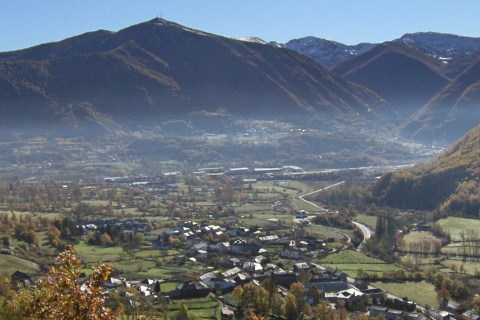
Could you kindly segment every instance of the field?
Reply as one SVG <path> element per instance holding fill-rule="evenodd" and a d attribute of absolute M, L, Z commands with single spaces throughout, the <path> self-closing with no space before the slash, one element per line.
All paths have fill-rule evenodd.
<path fill-rule="evenodd" d="M 189 299 L 185 301 L 187 303 L 189 316 L 193 319 L 218 319 L 222 305 L 220 302 L 213 297 L 209 295 L 209 296 L 202 298 Z M 180 301 L 173 300 L 170 306 L 169 312 L 172 319 L 175 319 L 174 315 L 178 312 L 179 307 L 178 306 Z"/>
<path fill-rule="evenodd" d="M 82 242 L 75 245 L 75 249 L 78 253 L 83 263 L 92 264 L 98 262 L 111 262 L 117 260 L 119 256 L 123 253 L 122 247 L 111 247 L 91 246 Z"/>
<path fill-rule="evenodd" d="M 436 241 L 440 242 L 441 240 L 429 232 L 414 231 L 404 236 L 405 243 L 408 245 L 410 243 L 418 243 L 424 241 Z"/>
<path fill-rule="evenodd" d="M 357 277 L 359 271 L 371 273 L 376 273 L 380 275 L 384 271 L 392 271 L 400 269 L 394 265 L 386 263 L 380 260 L 369 257 L 360 252 L 349 250 L 344 250 L 337 253 L 324 256 L 319 258 L 316 262 L 322 265 L 343 271 L 344 272 L 351 277 Z"/>
<path fill-rule="evenodd" d="M 40 267 L 36 263 L 10 255 L 4 254 L 0 254 L 0 259 L 1 273 L 10 275 L 16 271 L 20 271 L 32 274 L 36 274 L 40 272 Z"/>
<path fill-rule="evenodd" d="M 370 284 L 373 286 L 379 288 L 389 293 L 401 298 L 406 297 L 410 300 L 422 306 L 427 306 L 438 307 L 438 303 L 436 299 L 436 294 L 435 289 L 433 284 L 424 281 L 420 282 L 392 283 L 375 282 Z"/>
<path fill-rule="evenodd" d="M 461 241 L 460 234 L 462 231 L 471 230 L 475 231 L 480 234 L 480 220 L 474 219 L 470 219 L 455 217 L 447 217 L 449 218 L 437 220 L 437 223 L 445 230 L 449 231 L 451 235 L 453 241 Z"/>
<path fill-rule="evenodd" d="M 363 224 L 369 227 L 370 229 L 375 230 L 376 225 L 377 221 L 377 217 L 375 216 L 366 215 L 362 214 L 357 214 L 354 219 L 355 221 Z"/>

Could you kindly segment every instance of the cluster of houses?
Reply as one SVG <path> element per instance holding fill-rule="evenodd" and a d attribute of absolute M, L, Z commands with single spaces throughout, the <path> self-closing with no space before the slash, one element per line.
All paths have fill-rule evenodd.
<path fill-rule="evenodd" d="M 350 278 L 341 271 L 306 262 L 296 262 L 291 270 L 285 270 L 277 265 L 266 262 L 266 258 L 261 255 L 251 257 L 231 258 L 230 262 L 232 267 L 223 272 L 211 270 L 195 278 L 183 275 L 169 279 L 146 279 L 134 281 L 130 281 L 120 277 L 111 277 L 104 284 L 105 294 L 122 288 L 133 288 L 148 301 L 154 301 L 161 298 L 168 300 L 173 299 L 185 299 L 206 296 L 210 294 L 215 294 L 219 297 L 231 292 L 237 286 L 249 283 L 259 286 L 261 282 L 269 277 L 273 277 L 278 285 L 278 292 L 281 296 L 285 297 L 291 284 L 302 280 L 305 287 L 304 298 L 307 303 L 314 305 L 314 299 L 310 287 L 315 285 L 318 290 L 320 299 L 328 301 L 333 308 L 339 305 L 370 305 L 368 315 L 373 318 L 382 315 L 386 320 L 407 319 L 424 319 L 425 315 L 420 313 L 397 310 L 374 304 L 386 298 L 387 294 L 380 289 L 369 286 L 364 282 Z M 458 304 L 451 301 L 445 301 L 445 306 L 440 310 L 432 308 L 428 309 L 428 317 L 439 320 L 457 319 L 480 320 L 480 316 L 472 310 L 463 310 Z M 34 286 L 37 279 L 20 271 L 16 271 L 12 276 L 12 284 L 22 283 L 27 286 Z M 163 284 L 171 281 L 176 284 L 174 290 L 166 292 L 162 290 Z M 127 289 L 120 292 L 127 296 L 131 295 Z M 225 309 L 226 314 L 232 315 L 232 311 Z M 302 278 L 306 273 L 310 274 L 308 278 Z"/>
<path fill-rule="evenodd" d="M 160 236 L 161 241 L 157 243 L 157 247 L 163 249 L 167 248 L 170 237 L 176 238 L 182 240 L 188 248 L 185 253 L 191 258 L 205 262 L 209 257 L 216 256 L 222 258 L 227 258 L 231 255 L 246 254 L 254 255 L 259 254 L 265 254 L 267 247 L 277 247 L 281 258 L 298 260 L 307 257 L 313 257 L 324 252 L 326 243 L 320 239 L 313 237 L 305 237 L 305 231 L 301 228 L 297 228 L 293 229 L 290 236 L 284 236 L 280 237 L 274 234 L 266 235 L 261 235 L 265 233 L 258 229 L 254 231 L 244 227 L 225 227 L 217 225 L 205 225 L 201 226 L 195 222 L 189 221 L 179 221 L 176 227 L 169 232 L 165 232 Z M 221 239 L 233 239 L 235 240 L 223 241 Z"/>
<path fill-rule="evenodd" d="M 369 317 L 376 317 L 382 314 L 385 319 L 422 319 L 425 315 L 380 306 L 377 302 L 387 298 L 387 294 L 380 289 L 369 286 L 366 282 L 350 278 L 343 272 L 305 261 L 317 254 L 323 254 L 326 243 L 319 239 L 306 237 L 302 228 L 295 229 L 287 235 L 282 236 L 262 231 L 255 227 L 251 228 L 201 224 L 191 221 L 179 221 L 175 227 L 159 236 L 159 240 L 151 244 L 162 250 L 168 249 L 171 238 L 181 239 L 186 245 L 184 254 L 180 256 L 187 263 L 195 264 L 200 261 L 209 264 L 215 257 L 217 266 L 221 264 L 223 272 L 216 270 L 212 267 L 207 268 L 207 272 L 194 277 L 182 275 L 167 279 L 145 279 L 137 281 L 130 281 L 114 275 L 104 283 L 105 293 L 123 288 L 135 288 L 148 302 L 162 297 L 166 299 L 186 299 L 194 297 L 203 297 L 211 293 L 221 296 L 233 291 L 235 287 L 249 283 L 259 286 L 262 281 L 273 277 L 278 285 L 278 293 L 285 298 L 291 283 L 302 282 L 305 287 L 304 300 L 314 305 L 311 287 L 315 285 L 322 300 L 328 301 L 334 309 L 338 304 L 369 306 Z M 462 309 L 460 305 L 452 301 L 445 301 L 441 310 L 430 308 L 428 312 L 429 316 L 437 320 L 457 319 L 480 320 L 480 317 L 474 311 Z M 25 285 L 30 286 L 35 284 L 35 279 L 24 273 L 17 271 L 12 276 L 12 283 L 20 282 Z M 135 232 L 146 227 L 141 221 L 125 220 L 121 226 L 128 230 L 134 228 Z M 285 269 L 283 265 L 271 263 L 272 252 L 294 264 L 291 268 Z M 175 283 L 175 289 L 166 292 L 162 289 L 164 283 Z M 129 295 L 128 290 L 121 290 L 122 294 Z M 306 212 L 299 212 L 302 217 L 309 214 Z M 231 310 L 226 309 L 225 313 L 232 315 Z M 265 250 L 277 247 L 277 250 Z M 85 225 L 85 230 L 90 227 Z"/>
<path fill-rule="evenodd" d="M 107 220 L 85 221 L 86 222 L 81 221 L 77 222 L 77 227 L 81 227 L 84 231 L 84 232 L 93 231 L 100 227 L 109 225 L 112 227 L 120 227 L 124 232 L 139 233 L 144 234 L 147 230 L 147 226 L 149 222 L 147 220 L 137 219 L 126 219 L 124 220 Z"/>

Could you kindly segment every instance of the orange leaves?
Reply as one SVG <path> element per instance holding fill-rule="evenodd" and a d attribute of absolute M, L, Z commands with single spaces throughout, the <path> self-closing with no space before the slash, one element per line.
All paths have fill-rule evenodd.
<path fill-rule="evenodd" d="M 102 265 L 97 264 L 94 268 L 94 272 L 86 283 L 82 286 L 79 280 L 80 272 L 80 260 L 76 255 L 72 246 L 67 246 L 66 251 L 58 256 L 59 268 L 52 267 L 51 272 L 37 282 L 37 286 L 33 288 L 24 287 L 16 291 L 11 292 L 7 306 L 10 312 L 18 318 L 31 319 L 49 319 L 64 320 L 62 319 L 112 320 L 116 319 L 118 313 L 106 307 L 106 303 L 107 299 L 102 294 L 103 283 L 109 276 L 111 272 L 111 266 L 102 264 Z"/>

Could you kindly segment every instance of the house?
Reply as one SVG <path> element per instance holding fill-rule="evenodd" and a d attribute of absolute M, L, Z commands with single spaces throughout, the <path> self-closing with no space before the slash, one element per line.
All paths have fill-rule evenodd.
<path fill-rule="evenodd" d="M 243 266 L 243 270 L 247 271 L 248 272 L 259 272 L 263 271 L 263 267 L 258 263 L 252 262 L 245 262 Z"/>
<path fill-rule="evenodd" d="M 323 279 L 311 279 L 309 283 L 314 283 L 320 291 L 324 291 L 328 293 L 335 293 L 335 294 L 341 291 L 350 289 L 351 287 L 348 283 L 340 281 L 330 281 Z"/>
<path fill-rule="evenodd" d="M 112 289 L 116 288 L 120 286 L 124 283 L 126 279 L 122 278 L 119 278 L 111 277 L 105 281 L 103 285 L 104 287 L 108 289 Z"/>
<path fill-rule="evenodd" d="M 293 267 L 293 271 L 295 272 L 304 271 L 308 271 L 314 269 L 315 269 L 315 265 L 311 264 L 306 263 L 308 262 L 302 262 L 300 263 L 295 263 Z"/>
<path fill-rule="evenodd" d="M 308 218 L 309 214 L 308 212 L 304 210 L 301 210 L 297 212 L 295 216 L 296 219 L 303 219 Z"/>
<path fill-rule="evenodd" d="M 35 286 L 35 281 L 32 276 L 26 273 L 16 270 L 11 276 L 11 282 L 14 286 L 18 286 L 20 284 L 27 287 L 31 287 Z"/>
<path fill-rule="evenodd" d="M 279 239 L 278 235 L 268 235 L 270 236 L 259 237 L 258 239 L 262 242 L 268 243 L 278 241 Z"/>
<path fill-rule="evenodd" d="M 449 320 L 450 318 L 450 313 L 447 311 L 442 311 L 434 308 L 430 308 L 429 311 L 430 315 L 433 319 L 440 320 Z"/>
<path fill-rule="evenodd" d="M 221 273 L 221 275 L 223 278 L 227 278 L 232 277 L 236 275 L 241 272 L 241 269 L 237 267 L 236 267 L 234 268 L 233 268 Z"/>
<path fill-rule="evenodd" d="M 385 297 L 386 295 L 386 294 L 383 290 L 376 288 L 367 289 L 369 288 L 361 290 L 368 298 L 372 300 L 376 299 L 378 301 L 381 297 Z"/>
<path fill-rule="evenodd" d="M 229 261 L 229 263 L 232 267 L 239 266 L 243 265 L 240 260 L 241 259 L 235 258 L 230 258 Z"/>
<path fill-rule="evenodd" d="M 375 317 L 375 318 L 382 314 L 383 316 L 387 312 L 388 308 L 379 306 L 371 306 L 369 310 L 368 315 L 370 317 Z"/>
<path fill-rule="evenodd" d="M 233 310 L 231 310 L 226 307 L 222 307 L 221 316 L 222 318 L 227 319 L 232 319 L 234 318 L 234 314 Z"/>
<path fill-rule="evenodd" d="M 223 280 L 218 279 L 214 281 L 214 287 L 215 291 L 219 294 L 222 294 L 229 291 L 232 291 L 237 285 L 236 281 L 232 279 L 221 279 Z"/>
<path fill-rule="evenodd" d="M 230 244 L 227 242 L 221 242 L 223 243 L 219 243 L 218 248 L 219 246 L 219 252 L 225 253 L 230 251 Z"/>
<path fill-rule="evenodd" d="M 374 318 L 372 317 L 377 317 L 381 314 L 383 315 L 386 320 L 393 320 L 402 319 L 404 315 L 402 310 L 401 312 L 400 310 L 389 309 L 385 307 L 375 306 L 371 306 L 369 310 L 368 316 Z"/>
<path fill-rule="evenodd" d="M 303 255 L 301 251 L 297 249 L 288 247 L 286 247 L 288 246 L 284 247 L 280 254 L 280 255 L 282 258 L 293 259 L 301 259 Z"/>
<path fill-rule="evenodd" d="M 236 228 L 232 228 L 226 231 L 227 234 L 231 237 L 242 237 L 246 235 L 249 231 L 249 229 L 242 227 L 238 227 Z"/>
<path fill-rule="evenodd" d="M 216 273 L 212 272 L 208 272 L 208 273 L 201 275 L 200 278 L 201 282 L 208 287 L 213 289 L 215 285 L 215 281 L 217 278 Z"/>
<path fill-rule="evenodd" d="M 231 252 L 234 253 L 248 253 L 253 255 L 258 253 L 260 249 L 260 246 L 256 244 L 250 244 L 248 243 L 244 240 L 237 240 L 230 244 Z"/>
<path fill-rule="evenodd" d="M 205 285 L 200 284 L 202 283 L 180 283 L 176 286 L 175 290 L 175 294 L 182 298 L 186 298 L 201 297 L 207 296 L 210 292 L 210 289 Z"/>
<path fill-rule="evenodd" d="M 337 293 L 337 303 L 340 303 L 340 301 L 348 302 L 350 303 L 358 301 L 364 298 L 365 298 L 365 294 L 353 288 L 349 288 L 351 289 L 344 290 Z"/>
<path fill-rule="evenodd" d="M 480 320 L 480 315 L 478 314 L 473 310 L 467 310 L 462 314 L 462 318 L 466 320 Z"/>
<path fill-rule="evenodd" d="M 448 301 L 446 310 L 454 315 L 456 319 L 459 319 L 461 314 L 463 314 L 467 309 L 460 303 L 450 299 Z"/>
<path fill-rule="evenodd" d="M 283 273 L 279 272 L 274 272 L 275 279 L 277 280 L 278 285 L 288 288 L 289 288 L 292 283 L 297 282 L 297 274 L 295 273 L 290 273 L 288 274 L 284 272 Z"/>
<path fill-rule="evenodd" d="M 205 260 L 207 257 L 208 256 L 208 252 L 204 250 L 198 250 L 195 254 L 194 258 L 195 257 L 198 260 Z"/>

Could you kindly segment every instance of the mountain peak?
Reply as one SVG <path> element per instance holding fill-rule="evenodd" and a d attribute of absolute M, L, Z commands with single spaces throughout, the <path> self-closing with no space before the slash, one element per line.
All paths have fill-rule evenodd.
<path fill-rule="evenodd" d="M 322 38 L 313 37 L 311 36 L 291 40 L 284 45 L 287 48 L 296 51 L 309 57 L 324 67 L 328 68 L 352 57 L 363 53 L 373 48 L 376 44 L 363 43 L 356 45 L 347 45 L 334 41 Z"/>
<path fill-rule="evenodd" d="M 447 60 L 456 57 L 466 56 L 467 54 L 480 49 L 480 38 L 461 36 L 452 34 L 433 32 L 417 32 L 415 33 L 407 33 L 400 38 L 393 41 L 398 42 L 410 47 L 417 49 L 419 51 L 438 58 L 442 58 Z"/>

